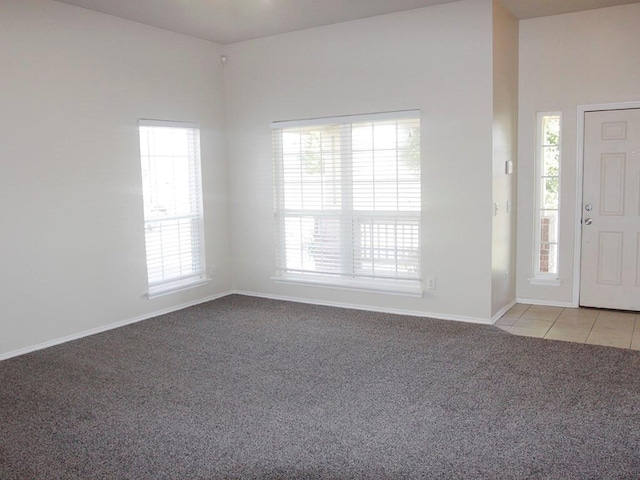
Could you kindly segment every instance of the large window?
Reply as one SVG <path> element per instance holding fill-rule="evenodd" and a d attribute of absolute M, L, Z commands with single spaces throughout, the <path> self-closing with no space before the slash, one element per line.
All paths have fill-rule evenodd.
<path fill-rule="evenodd" d="M 273 128 L 278 246 L 277 262 L 279 279 L 421 295 L 420 249 L 421 179 L 419 111 L 369 115 L 274 123 Z"/>
<path fill-rule="evenodd" d="M 149 292 L 150 297 L 199 284 L 205 282 L 205 269 L 200 164 L 199 129 L 196 125 L 172 122 L 141 120 L 139 124 L 144 207 L 144 221 Z"/>
<path fill-rule="evenodd" d="M 558 278 L 559 254 L 558 249 L 559 243 L 560 171 L 561 139 L 561 118 L 559 113 L 541 113 L 537 114 L 538 132 L 538 145 L 536 159 L 536 215 L 535 222 L 536 232 L 534 252 L 534 281 L 538 280 L 555 282 Z"/>

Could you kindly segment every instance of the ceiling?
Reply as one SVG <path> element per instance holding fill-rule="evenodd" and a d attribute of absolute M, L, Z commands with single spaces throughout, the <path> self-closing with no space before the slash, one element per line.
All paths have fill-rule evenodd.
<path fill-rule="evenodd" d="M 450 3 L 459 0 L 56 0 L 66 3 L 172 31 L 189 35 L 223 44 L 231 43 L 314 27 L 445 3 Z M 640 0 L 502 0 L 505 6 L 519 19 L 524 19 L 639 2 Z"/>

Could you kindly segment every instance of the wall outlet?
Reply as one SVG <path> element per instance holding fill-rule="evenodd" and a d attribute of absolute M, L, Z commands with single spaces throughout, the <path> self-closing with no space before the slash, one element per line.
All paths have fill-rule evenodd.
<path fill-rule="evenodd" d="M 217 271 L 215 266 L 211 266 L 210 269 L 210 275 L 212 276 L 216 275 Z"/>
<path fill-rule="evenodd" d="M 435 290 L 436 288 L 436 277 L 427 277 L 427 290 Z"/>

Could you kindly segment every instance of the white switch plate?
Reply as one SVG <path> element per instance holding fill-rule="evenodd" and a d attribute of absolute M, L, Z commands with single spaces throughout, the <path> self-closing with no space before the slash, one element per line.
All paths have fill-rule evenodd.
<path fill-rule="evenodd" d="M 505 173 L 509 175 L 513 173 L 513 162 L 511 161 L 506 161 L 505 164 Z"/>

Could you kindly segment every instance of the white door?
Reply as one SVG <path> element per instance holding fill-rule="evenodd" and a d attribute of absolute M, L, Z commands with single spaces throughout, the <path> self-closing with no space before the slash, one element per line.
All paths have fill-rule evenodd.
<path fill-rule="evenodd" d="M 626 310 L 640 310 L 640 109 L 589 112 L 585 115 L 584 163 L 582 221 L 582 243 L 580 305 Z"/>

